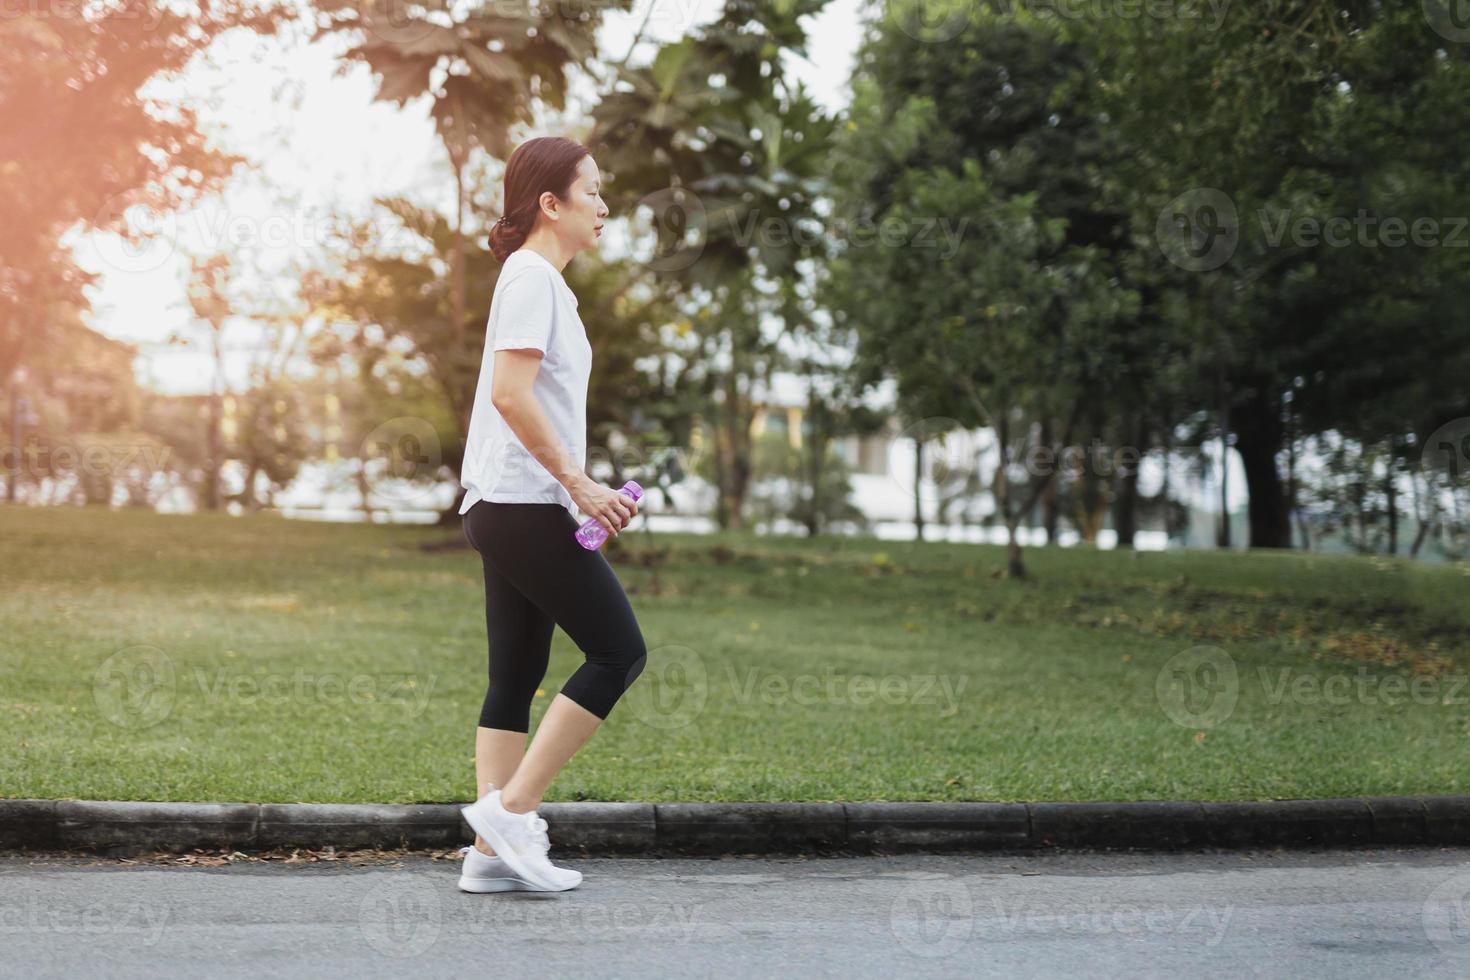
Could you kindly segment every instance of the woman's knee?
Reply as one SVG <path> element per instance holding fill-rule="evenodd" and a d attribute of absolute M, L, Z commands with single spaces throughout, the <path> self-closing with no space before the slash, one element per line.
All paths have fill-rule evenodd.
<path fill-rule="evenodd" d="M 625 688 L 633 682 L 642 671 L 647 662 L 647 647 L 641 632 L 635 629 L 629 633 L 625 639 L 596 654 L 586 654 L 587 662 L 614 672 L 622 679 Z"/>

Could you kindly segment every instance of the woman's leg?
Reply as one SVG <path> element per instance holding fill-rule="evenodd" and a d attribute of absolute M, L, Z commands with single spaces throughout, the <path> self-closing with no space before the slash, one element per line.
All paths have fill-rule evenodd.
<path fill-rule="evenodd" d="M 485 587 L 488 652 L 488 685 L 475 735 L 476 799 L 485 794 L 489 783 L 500 789 L 511 779 L 524 754 L 529 728 L 530 704 L 547 670 L 554 621 L 525 597 L 482 556 Z M 477 834 L 475 845 L 484 853 L 494 855 L 494 850 Z M 467 539 L 474 545 L 468 520 L 464 524 Z"/>
<path fill-rule="evenodd" d="M 586 657 L 553 700 L 514 775 L 501 787 L 503 804 L 513 812 L 526 812 L 538 806 L 554 777 L 597 728 L 643 668 L 647 657 L 645 642 L 625 592 L 610 564 L 600 552 L 583 549 L 573 538 L 578 522 L 559 504 L 499 504 L 485 502 L 472 508 L 471 515 L 484 508 L 472 525 L 475 537 L 487 548 L 483 553 L 499 573 L 567 633 Z"/>

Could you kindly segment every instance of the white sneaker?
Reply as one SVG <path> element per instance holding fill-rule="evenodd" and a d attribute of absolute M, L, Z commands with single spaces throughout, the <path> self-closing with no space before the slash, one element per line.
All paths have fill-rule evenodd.
<path fill-rule="evenodd" d="M 473 893 L 488 893 L 508 891 L 545 891 L 516 875 L 501 857 L 485 855 L 472 845 L 460 848 L 460 853 L 464 856 L 462 873 L 459 880 L 459 889 Z M 581 873 L 572 869 L 556 868 L 558 875 L 571 883 L 566 887 L 576 887 L 581 881 Z"/>
<path fill-rule="evenodd" d="M 491 847 L 516 876 L 545 891 L 560 891 L 575 887 L 581 880 L 581 873 L 553 866 L 548 857 L 549 839 L 546 833 L 547 823 L 534 810 L 523 813 L 514 813 L 505 809 L 501 801 L 501 790 L 493 789 L 475 803 L 462 808 L 461 812 L 469 826 Z"/>

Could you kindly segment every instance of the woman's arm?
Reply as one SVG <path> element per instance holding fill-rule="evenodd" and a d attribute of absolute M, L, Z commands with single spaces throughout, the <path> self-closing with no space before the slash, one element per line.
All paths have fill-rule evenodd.
<path fill-rule="evenodd" d="M 492 403 L 524 446 L 570 493 L 582 484 L 591 481 L 560 440 L 552 424 L 533 393 L 533 382 L 540 368 L 542 353 L 534 348 L 494 350 L 495 357 L 492 390 Z"/>
<path fill-rule="evenodd" d="M 491 397 L 493 405 L 522 444 L 566 489 L 583 512 L 595 517 L 614 537 L 637 514 L 637 504 L 626 496 L 596 483 L 590 479 L 560 440 L 553 426 L 533 392 L 533 382 L 540 368 L 542 353 L 535 348 L 504 348 L 492 352 L 495 357 Z"/>

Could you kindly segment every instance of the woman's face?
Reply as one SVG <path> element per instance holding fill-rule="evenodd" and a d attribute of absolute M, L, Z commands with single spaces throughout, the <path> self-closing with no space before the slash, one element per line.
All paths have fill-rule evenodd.
<path fill-rule="evenodd" d="M 601 174 L 590 154 L 583 157 L 578 167 L 577 176 L 571 187 L 571 197 L 559 223 L 561 237 L 576 249 L 596 248 L 602 233 L 601 229 L 605 218 L 609 212 L 600 194 Z"/>

